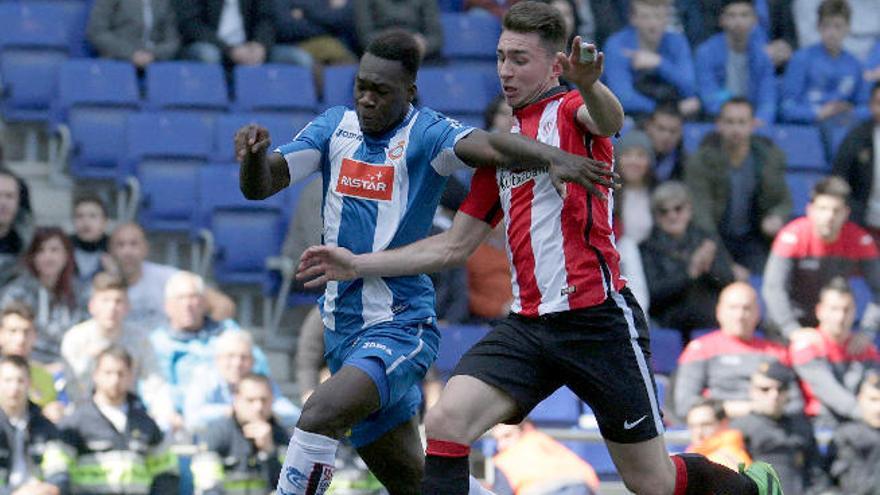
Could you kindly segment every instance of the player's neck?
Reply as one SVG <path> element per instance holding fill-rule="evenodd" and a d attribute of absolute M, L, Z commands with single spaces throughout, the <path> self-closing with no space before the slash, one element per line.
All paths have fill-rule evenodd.
<path fill-rule="evenodd" d="M 558 77 L 553 78 L 548 80 L 539 90 L 535 92 L 534 96 L 528 100 L 515 110 L 523 109 L 546 98 L 549 92 L 560 85 Z"/>

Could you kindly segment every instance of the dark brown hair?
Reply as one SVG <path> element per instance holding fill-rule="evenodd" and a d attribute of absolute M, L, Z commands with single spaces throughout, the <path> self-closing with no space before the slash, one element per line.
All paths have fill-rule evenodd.
<path fill-rule="evenodd" d="M 559 11 L 554 7 L 545 3 L 529 0 L 515 4 L 505 15 L 502 23 L 504 29 L 518 33 L 537 33 L 551 55 L 565 48 L 566 36 L 565 23 Z"/>
<path fill-rule="evenodd" d="M 832 17 L 843 17 L 849 24 L 851 20 L 851 9 L 845 0 L 824 0 L 820 5 L 818 9 L 818 23 L 821 23 L 825 20 Z"/>
<path fill-rule="evenodd" d="M 811 202 L 815 200 L 818 195 L 825 195 L 835 197 L 847 202 L 848 202 L 851 193 L 851 189 L 848 183 L 843 179 L 837 176 L 829 176 L 822 179 L 815 184 L 811 191 L 810 200 Z"/>
<path fill-rule="evenodd" d="M 60 227 L 38 227 L 34 233 L 32 241 L 24 255 L 24 264 L 32 275 L 39 278 L 36 266 L 36 255 L 45 243 L 54 238 L 60 239 L 66 254 L 65 265 L 54 287 L 50 288 L 53 295 L 72 309 L 77 304 L 73 286 L 74 282 L 75 267 L 74 249 L 71 241 Z"/>

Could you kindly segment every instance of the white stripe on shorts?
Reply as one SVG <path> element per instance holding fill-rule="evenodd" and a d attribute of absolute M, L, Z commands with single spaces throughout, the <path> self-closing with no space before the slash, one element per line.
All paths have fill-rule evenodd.
<path fill-rule="evenodd" d="M 627 324 L 630 336 L 630 340 L 650 402 L 652 415 L 658 435 L 662 435 L 665 431 L 657 402 L 653 384 L 647 362 L 644 354 L 638 343 L 638 333 L 636 329 L 631 308 L 627 304 L 624 297 L 618 291 L 611 291 L 610 294 L 617 306 L 623 311 Z"/>
<path fill-rule="evenodd" d="M 411 352 L 405 356 L 401 356 L 396 359 L 386 370 L 386 375 L 390 375 L 397 367 L 405 361 L 411 359 L 415 356 L 422 350 L 424 346 L 424 342 L 421 338 L 423 332 L 423 328 L 422 324 L 419 324 L 419 328 L 417 336 L 419 342 L 415 349 Z"/>

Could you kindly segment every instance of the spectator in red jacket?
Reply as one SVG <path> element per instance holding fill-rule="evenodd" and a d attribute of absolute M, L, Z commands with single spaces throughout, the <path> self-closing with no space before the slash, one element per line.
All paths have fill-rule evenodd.
<path fill-rule="evenodd" d="M 786 347 L 754 335 L 760 319 L 758 295 L 750 285 L 742 282 L 736 282 L 726 287 L 721 293 L 716 310 L 716 315 L 720 329 L 690 342 L 680 357 L 674 392 L 674 403 L 677 414 L 683 417 L 703 396 L 722 401 L 728 417 L 735 418 L 749 413 L 751 404 L 749 397 L 750 378 L 762 363 L 777 361 L 788 366 L 789 360 Z"/>
<path fill-rule="evenodd" d="M 859 386 L 869 369 L 880 367 L 880 355 L 872 343 L 857 352 L 852 352 L 848 345 L 854 335 L 852 328 L 854 322 L 856 307 L 853 295 L 845 279 L 838 278 L 822 289 L 816 311 L 818 326 L 809 336 L 793 341 L 790 351 L 793 366 L 801 379 L 801 386 L 805 400 L 805 412 L 816 420 L 817 426 L 834 426 L 841 421 L 859 418 L 857 395 Z"/>

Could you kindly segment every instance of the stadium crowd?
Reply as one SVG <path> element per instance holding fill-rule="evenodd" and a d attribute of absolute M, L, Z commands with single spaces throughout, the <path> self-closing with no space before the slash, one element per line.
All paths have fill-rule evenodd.
<path fill-rule="evenodd" d="M 550 0 L 566 17 L 570 34 L 597 42 L 606 55 L 604 80 L 622 102 L 629 124 L 614 146 L 622 187 L 615 195 L 614 217 L 623 270 L 654 328 L 677 344 L 652 347 L 658 354 L 673 353 L 679 365 L 666 372 L 666 423 L 691 430 L 691 450 L 732 466 L 764 459 L 778 467 L 787 494 L 880 494 L 880 277 L 880 0 Z M 115 221 L 101 195 L 79 194 L 72 205 L 72 232 L 36 224 L 26 182 L 6 167 L 0 169 L 0 412 L 0 491 L 20 495 L 99 493 L 266 493 L 274 488 L 291 428 L 323 372 L 323 325 L 315 310 L 303 321 L 293 365 L 300 395 L 285 398 L 252 334 L 238 325 L 233 299 L 195 273 L 150 261 L 150 233 L 136 223 Z M 383 29 L 404 27 L 415 34 L 427 64 L 444 64 L 441 11 L 467 10 L 473 16 L 500 17 L 516 0 L 247 0 L 93 0 L 85 34 L 96 56 L 129 61 L 141 71 L 154 62 L 179 58 L 226 66 L 284 63 L 308 67 L 320 82 L 325 66 L 355 63 L 363 47 Z M 495 493 L 520 493 L 546 482 L 544 493 L 595 493 L 600 483 L 595 471 L 563 445 L 540 433 L 539 417 L 532 422 L 497 429 Z M 446 325 L 481 325 L 508 313 L 512 295 L 502 227 L 498 228 L 461 269 L 434 275 L 439 319 Z M 302 192 L 281 253 L 295 261 L 307 246 L 320 243 L 320 181 L 311 181 Z M 790 181 L 792 148 L 773 141 L 780 123 L 817 128 L 812 181 Z M 468 174 L 451 176 L 433 223 L 436 231 L 446 230 L 468 190 Z M 380 489 L 352 453 L 330 493 L 372 493 Z M 505 133 L 513 127 L 512 109 L 498 96 L 485 111 L 484 129 Z M 174 445 L 197 445 L 190 463 L 179 463 Z M 440 377 L 425 383 L 425 403 L 437 398 Z M 523 473 L 538 463 L 543 467 L 534 476 Z"/>

